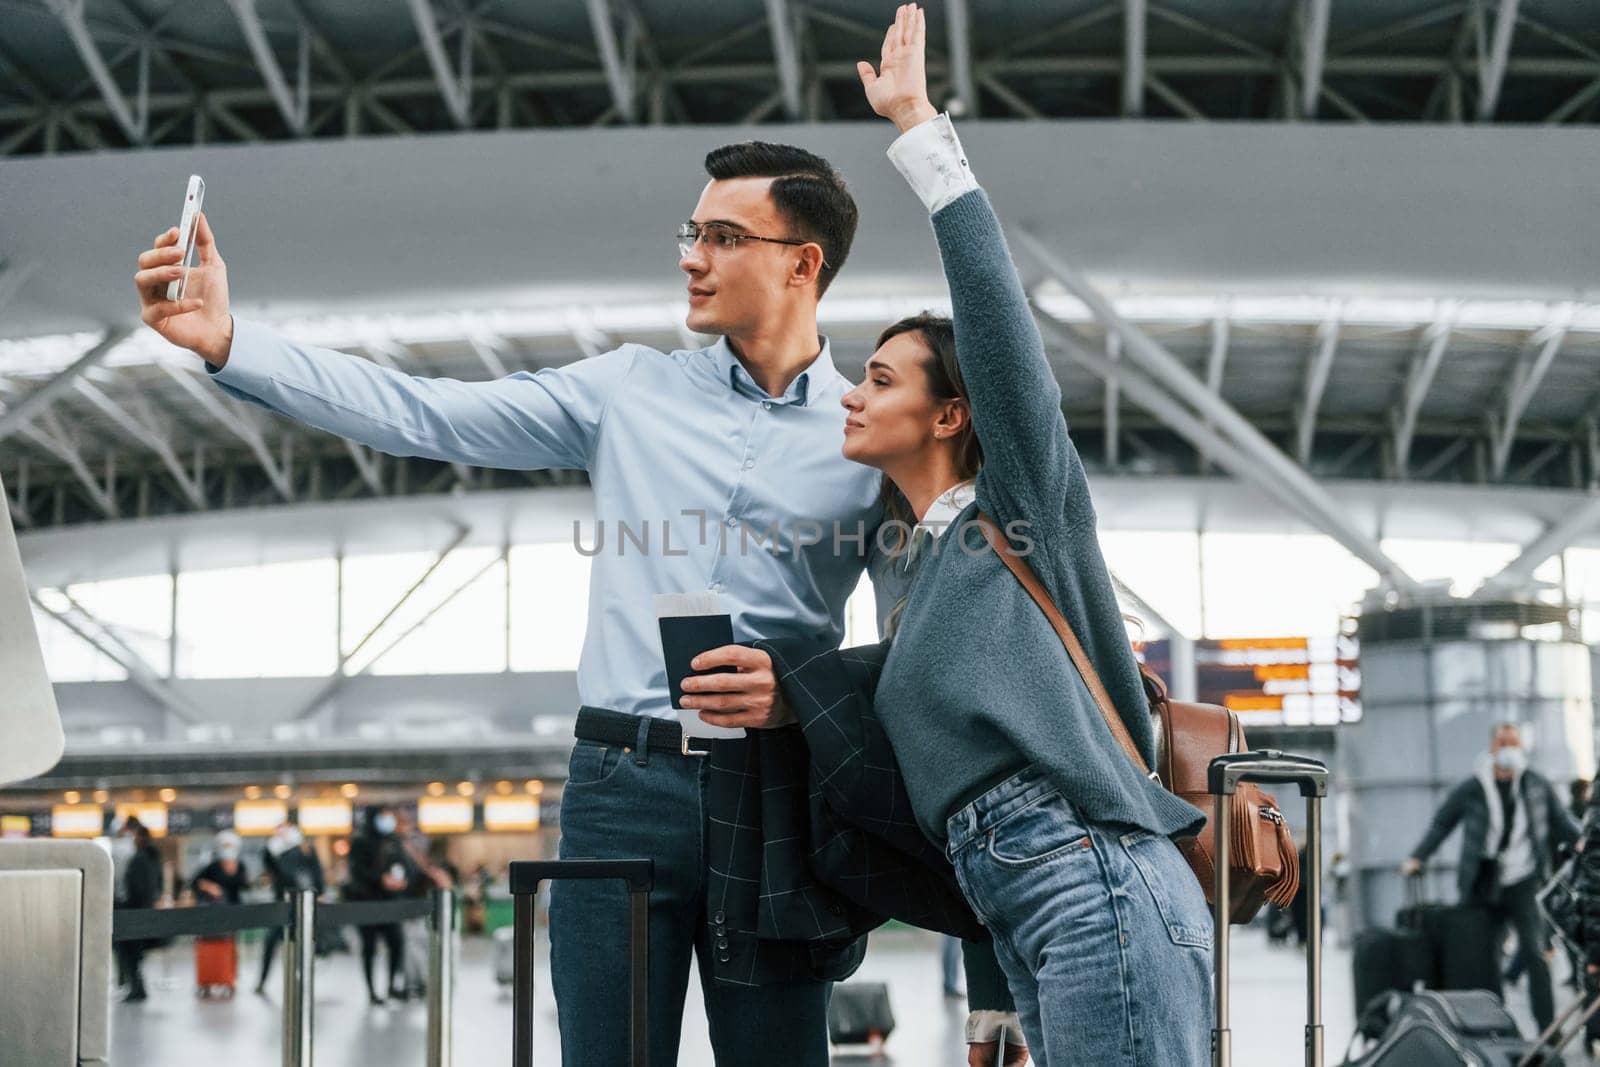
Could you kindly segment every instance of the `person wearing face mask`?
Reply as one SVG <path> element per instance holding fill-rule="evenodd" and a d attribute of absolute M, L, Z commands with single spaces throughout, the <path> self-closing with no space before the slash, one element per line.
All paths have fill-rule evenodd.
<path fill-rule="evenodd" d="M 135 815 L 114 824 L 110 844 L 110 851 L 113 867 L 113 908 L 126 908 L 126 876 L 129 865 L 135 853 L 133 834 L 140 823 Z M 119 989 L 128 987 L 129 977 L 125 968 L 124 955 L 120 948 L 115 954 L 116 974 L 116 984 Z"/>
<path fill-rule="evenodd" d="M 115 908 L 155 908 L 161 894 L 162 878 L 160 857 L 148 829 L 136 819 L 130 818 L 114 842 L 114 853 L 120 853 L 125 857 L 118 886 Z M 144 941 L 122 941 L 115 945 L 118 967 L 128 989 L 125 1001 L 137 1003 L 148 999 L 141 971 L 142 958 L 150 945 Z"/>
<path fill-rule="evenodd" d="M 199 903 L 241 904 L 243 890 L 249 885 L 249 878 L 242 861 L 242 840 L 233 831 L 222 831 L 214 839 L 214 857 L 191 881 Z"/>
<path fill-rule="evenodd" d="M 213 839 L 213 858 L 191 881 L 197 903 L 204 905 L 217 904 L 236 905 L 242 903 L 242 893 L 249 883 L 249 877 L 242 861 L 242 839 L 234 831 L 222 831 Z M 201 996 L 219 992 L 231 996 L 237 978 L 237 944 L 232 935 L 196 938 L 196 982 Z"/>
<path fill-rule="evenodd" d="M 377 901 L 388 900 L 403 894 L 410 882 L 411 869 L 402 844 L 396 834 L 398 823 L 395 811 L 388 807 L 369 807 L 366 811 L 362 829 L 352 840 L 349 858 L 349 878 L 344 889 L 347 901 Z M 408 995 L 403 976 L 403 934 L 400 924 L 390 924 L 358 927 L 364 976 L 371 1003 L 376 1006 L 386 1002 L 374 983 L 374 968 L 378 941 L 384 942 L 388 958 L 388 996 L 403 1001 Z"/>
<path fill-rule="evenodd" d="M 1463 831 L 1457 877 L 1461 903 L 1488 909 L 1498 931 L 1509 925 L 1516 931 L 1519 951 L 1526 965 L 1533 1013 L 1542 1030 L 1553 1020 L 1553 1000 L 1545 925 L 1537 904 L 1536 893 L 1549 877 L 1558 845 L 1574 845 L 1581 834 L 1564 801 L 1545 776 L 1529 768 L 1519 726 L 1505 721 L 1492 727 L 1489 751 L 1478 762 L 1473 775 L 1454 787 L 1436 812 L 1422 840 L 1400 867 L 1407 877 L 1420 873 L 1425 862 L 1458 826 Z"/>
<path fill-rule="evenodd" d="M 313 889 L 319 897 L 325 892 L 324 872 L 319 858 L 297 825 L 284 825 L 274 832 L 263 856 L 263 862 L 278 901 L 287 901 L 299 890 Z M 277 949 L 284 936 L 284 927 L 273 927 L 268 930 L 263 946 L 260 973 L 255 992 L 263 996 Z"/>

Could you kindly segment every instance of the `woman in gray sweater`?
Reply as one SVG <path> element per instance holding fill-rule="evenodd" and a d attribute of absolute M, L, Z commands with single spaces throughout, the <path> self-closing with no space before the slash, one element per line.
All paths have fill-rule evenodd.
<path fill-rule="evenodd" d="M 968 901 L 992 933 L 1033 1058 L 1045 1066 L 1204 1065 L 1209 1056 L 1211 918 L 1201 888 L 1171 839 L 1198 831 L 1203 814 L 1144 777 L 1121 750 L 1046 618 L 988 545 L 974 520 L 981 510 L 1005 530 L 1075 629 L 1146 761 L 1154 765 L 1154 739 L 1140 676 L 1097 539 L 1095 517 L 1083 470 L 1061 411 L 1061 396 L 994 212 L 970 171 L 948 119 L 934 112 L 925 90 L 923 13 L 905 4 L 885 40 L 880 69 L 859 65 L 872 108 L 902 131 L 889 155 L 927 204 L 951 293 L 953 322 L 922 315 L 886 330 L 861 386 L 846 396 L 845 456 L 884 470 L 889 511 L 916 522 L 909 557 L 916 575 L 901 609 L 875 698 L 923 831 L 946 848 Z"/>

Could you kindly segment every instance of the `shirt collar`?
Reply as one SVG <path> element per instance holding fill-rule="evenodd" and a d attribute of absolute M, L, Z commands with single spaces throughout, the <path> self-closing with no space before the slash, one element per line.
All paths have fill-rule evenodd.
<path fill-rule="evenodd" d="M 812 392 L 817 393 L 839 375 L 831 357 L 831 344 L 828 337 L 821 336 L 821 349 L 812 362 L 792 381 L 782 397 L 770 397 L 754 381 L 732 350 L 725 336 L 719 338 L 710 350 L 720 380 L 726 380 L 732 390 L 776 405 L 796 404 L 805 407 Z"/>
<path fill-rule="evenodd" d="M 939 537 L 975 498 L 975 481 L 970 479 L 953 486 L 937 497 L 917 524 L 918 529 L 926 528 Z"/>

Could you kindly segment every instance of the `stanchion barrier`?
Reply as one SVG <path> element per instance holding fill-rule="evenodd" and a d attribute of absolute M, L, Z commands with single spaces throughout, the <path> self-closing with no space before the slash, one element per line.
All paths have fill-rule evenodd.
<path fill-rule="evenodd" d="M 431 900 L 432 905 L 428 997 L 428 1050 L 427 1067 L 450 1067 L 453 1057 L 453 1007 L 454 963 L 457 939 L 455 897 L 450 889 L 434 889 Z"/>
<path fill-rule="evenodd" d="M 316 892 L 311 889 L 297 890 L 291 899 L 291 920 L 287 927 L 283 980 L 282 1033 L 282 1067 L 312 1067 L 316 912 Z"/>
<path fill-rule="evenodd" d="M 431 919 L 427 1062 L 430 1067 L 450 1067 L 452 1060 L 452 1010 L 455 957 L 455 910 L 452 890 L 436 889 L 431 897 L 369 902 L 319 903 L 313 890 L 298 890 L 289 901 L 278 903 L 114 910 L 112 942 L 163 940 L 188 936 L 217 936 L 255 929 L 285 928 L 286 938 L 282 1018 L 282 1067 L 312 1067 L 314 1037 L 314 1007 L 315 937 L 318 926 L 369 926 L 395 924 L 417 919 Z"/>

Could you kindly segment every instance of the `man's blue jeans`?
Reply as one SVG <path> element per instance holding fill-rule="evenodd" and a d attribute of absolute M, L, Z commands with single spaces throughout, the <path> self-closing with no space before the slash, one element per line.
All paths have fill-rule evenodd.
<path fill-rule="evenodd" d="M 1087 822 L 1057 788 L 1030 768 L 1008 779 L 949 817 L 947 848 L 966 898 L 993 935 L 998 959 L 1006 974 L 1034 1064 L 1040 1067 L 1204 1067 L 1208 1064 L 1212 1013 L 1212 920 L 1202 890 L 1172 841 L 1141 830 Z"/>
<path fill-rule="evenodd" d="M 710 967 L 718 951 L 705 920 L 705 760 L 579 740 L 574 748 L 562 803 L 560 856 L 564 858 L 650 857 L 655 860 L 655 879 L 650 901 L 649 1033 L 651 1067 L 671 1067 L 676 1064 L 691 955 L 697 955 L 715 1063 L 727 1067 L 759 1064 L 786 1067 L 827 1067 L 826 982 L 816 981 L 747 987 L 712 980 Z M 553 882 L 550 910 L 552 983 L 556 997 L 564 1067 L 613 1067 L 627 1062 L 629 953 L 626 890 L 620 882 Z"/>

